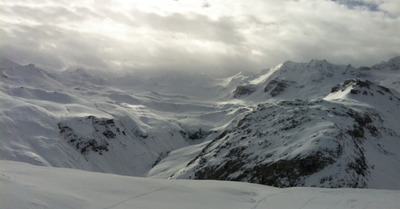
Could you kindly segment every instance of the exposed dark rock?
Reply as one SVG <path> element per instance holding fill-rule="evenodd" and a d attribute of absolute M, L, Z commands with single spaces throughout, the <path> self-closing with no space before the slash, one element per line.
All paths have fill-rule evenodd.
<path fill-rule="evenodd" d="M 372 68 L 368 67 L 363 66 L 358 69 L 361 71 L 370 71 L 371 69 Z"/>
<path fill-rule="evenodd" d="M 238 85 L 235 90 L 234 89 L 233 96 L 236 98 L 238 98 L 244 95 L 249 95 L 256 91 L 257 87 L 258 86 L 250 84 L 246 84 L 244 85 Z"/>
<path fill-rule="evenodd" d="M 103 132 L 103 135 L 107 137 L 109 139 L 114 139 L 116 136 L 117 135 L 113 132 L 109 130 L 107 130 Z"/>
<path fill-rule="evenodd" d="M 73 122 L 71 122 L 76 124 L 72 124 L 69 122 L 59 122 L 58 125 L 60 135 L 70 144 L 74 146 L 80 153 L 86 156 L 91 152 L 98 153 L 99 155 L 103 155 L 103 153 L 108 151 L 109 141 L 115 139 L 119 135 L 123 134 L 125 137 L 126 133 L 122 128 L 116 126 L 114 119 L 98 118 L 92 115 L 84 118 L 80 118 Z M 87 130 L 91 134 L 82 135 L 71 127 L 78 126 L 79 128 L 79 124 L 85 125 L 91 127 L 91 130 Z"/>
<path fill-rule="evenodd" d="M 331 92 L 332 93 L 334 93 L 340 90 L 340 85 L 335 85 L 337 86 L 332 87 Z"/>
<path fill-rule="evenodd" d="M 135 130 L 134 133 L 134 135 L 143 139 L 146 139 L 148 136 L 148 134 L 144 132 L 139 130 Z"/>
<path fill-rule="evenodd" d="M 269 92 L 272 97 L 274 97 L 278 95 L 282 92 L 288 87 L 290 82 L 283 80 L 274 79 L 269 82 L 264 89 L 264 92 Z"/>
<path fill-rule="evenodd" d="M 201 128 L 197 129 L 199 130 L 185 130 L 183 129 L 179 131 L 180 135 L 184 138 L 192 140 L 198 140 L 206 138 L 206 137 L 212 133 L 212 131 L 208 131 L 204 130 Z"/>
<path fill-rule="evenodd" d="M 195 140 L 200 139 L 204 137 L 205 133 L 200 127 L 199 130 L 194 132 L 188 132 L 188 137 L 193 140 Z"/>
<path fill-rule="evenodd" d="M 167 157 L 170 152 L 169 150 L 168 152 L 164 152 L 160 153 L 157 159 L 153 164 L 152 167 L 156 166 L 160 161 L 166 157 Z"/>

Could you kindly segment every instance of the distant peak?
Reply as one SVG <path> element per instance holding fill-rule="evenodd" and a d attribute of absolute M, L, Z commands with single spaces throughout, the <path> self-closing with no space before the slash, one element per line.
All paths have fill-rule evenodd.
<path fill-rule="evenodd" d="M 9 59 L 4 57 L 0 57 L 0 65 L 3 67 L 12 68 L 16 66 L 20 66 L 19 64 Z"/>
<path fill-rule="evenodd" d="M 311 64 L 312 63 L 328 63 L 327 60 L 323 59 L 324 60 L 313 59 L 312 60 L 311 59 L 309 63 Z"/>
<path fill-rule="evenodd" d="M 279 67 L 282 68 L 287 68 L 291 69 L 300 67 L 301 68 L 305 67 L 308 68 L 324 68 L 334 65 L 325 60 L 326 59 L 322 60 L 312 59 L 307 63 L 303 63 L 290 61 L 286 61 L 282 63 Z"/>
<path fill-rule="evenodd" d="M 373 69 L 380 70 L 400 70 L 400 56 L 397 56 L 392 58 L 387 61 L 384 61 L 379 64 L 372 66 Z"/>
<path fill-rule="evenodd" d="M 400 69 L 400 56 L 397 56 L 392 58 L 387 62 L 390 63 L 393 67 L 397 67 L 397 71 L 398 70 Z"/>
<path fill-rule="evenodd" d="M 70 69 L 72 70 L 67 70 L 62 73 L 67 74 L 78 76 L 90 77 L 91 74 L 86 71 L 86 70 L 82 68 L 78 68 L 74 70 Z"/>
<path fill-rule="evenodd" d="M 400 62 L 400 56 L 397 56 L 392 58 L 388 61 L 391 62 Z"/>
<path fill-rule="evenodd" d="M 312 59 L 308 64 L 309 67 L 315 68 L 319 68 L 324 67 L 331 66 L 332 64 L 325 60 L 326 59 L 322 60 L 318 60 Z"/>
<path fill-rule="evenodd" d="M 85 69 L 81 68 L 78 68 L 74 70 L 71 70 L 71 72 L 79 73 L 84 74 L 88 73 L 87 72 Z"/>
<path fill-rule="evenodd" d="M 299 63 L 289 60 L 285 61 L 281 64 L 283 65 L 287 65 L 290 64 L 288 65 L 293 64 L 297 64 Z"/>
<path fill-rule="evenodd" d="M 283 62 L 283 63 L 276 66 L 275 68 L 280 68 L 284 69 L 287 68 L 291 69 L 300 64 L 305 64 L 303 63 L 299 63 L 291 61 L 287 61 Z"/>
<path fill-rule="evenodd" d="M 0 56 L 0 63 L 8 62 L 12 62 L 15 63 L 15 62 L 7 58 L 3 57 Z"/>

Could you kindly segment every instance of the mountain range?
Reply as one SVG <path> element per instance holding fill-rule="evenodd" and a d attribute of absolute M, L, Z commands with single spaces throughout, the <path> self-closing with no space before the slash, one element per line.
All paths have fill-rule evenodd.
<path fill-rule="evenodd" d="M 171 179 L 203 179 L 241 181 L 279 187 L 339 187 L 389 189 L 400 189 L 400 94 L 400 57 L 395 57 L 387 61 L 368 67 L 357 68 L 350 65 L 334 65 L 325 60 L 312 60 L 307 63 L 285 62 L 273 68 L 263 70 L 259 73 L 244 72 L 222 78 L 194 72 L 166 72 L 133 74 L 126 76 L 102 77 L 84 69 L 60 72 L 45 71 L 32 64 L 21 65 L 5 58 L 0 58 L 1 82 L 1 107 L 0 116 L 1 138 L 0 146 L 1 160 L 23 162 L 39 166 L 68 168 L 132 176 Z"/>

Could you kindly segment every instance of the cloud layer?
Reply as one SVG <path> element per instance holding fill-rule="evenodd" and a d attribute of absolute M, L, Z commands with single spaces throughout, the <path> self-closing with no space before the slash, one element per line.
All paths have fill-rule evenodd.
<path fill-rule="evenodd" d="M 99 0 L 72 0 L 48 1 L 5 0 L 0 2 L 0 54 L 21 63 L 34 63 L 46 69 L 59 70 L 81 67 L 111 72 L 122 72 L 138 70 L 193 70 L 203 72 L 216 72 L 220 74 L 245 70 L 259 71 L 264 68 L 273 66 L 287 60 L 300 61 L 307 61 L 311 59 L 325 59 L 338 64 L 369 65 L 399 55 L 400 41 L 400 7 L 397 0 L 279 0 L 259 1 L 197 0 L 133 1 L 115 0 L 111 1 Z"/>

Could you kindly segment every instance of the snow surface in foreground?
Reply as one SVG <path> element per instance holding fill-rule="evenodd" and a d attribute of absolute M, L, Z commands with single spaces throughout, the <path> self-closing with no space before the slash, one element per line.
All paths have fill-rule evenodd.
<path fill-rule="evenodd" d="M 0 161 L 1 168 L 0 173 L 0 208 L 90 208 L 171 208 L 175 209 L 182 208 L 281 208 L 289 209 L 312 208 L 320 209 L 325 208 L 333 209 L 344 208 L 391 208 L 399 208 L 400 202 L 400 190 L 346 189 L 298 188 L 282 189 L 254 184 L 235 182 L 180 180 L 169 180 L 133 177 L 83 171 L 63 168 L 41 167 L 19 162 L 7 161 Z"/>

